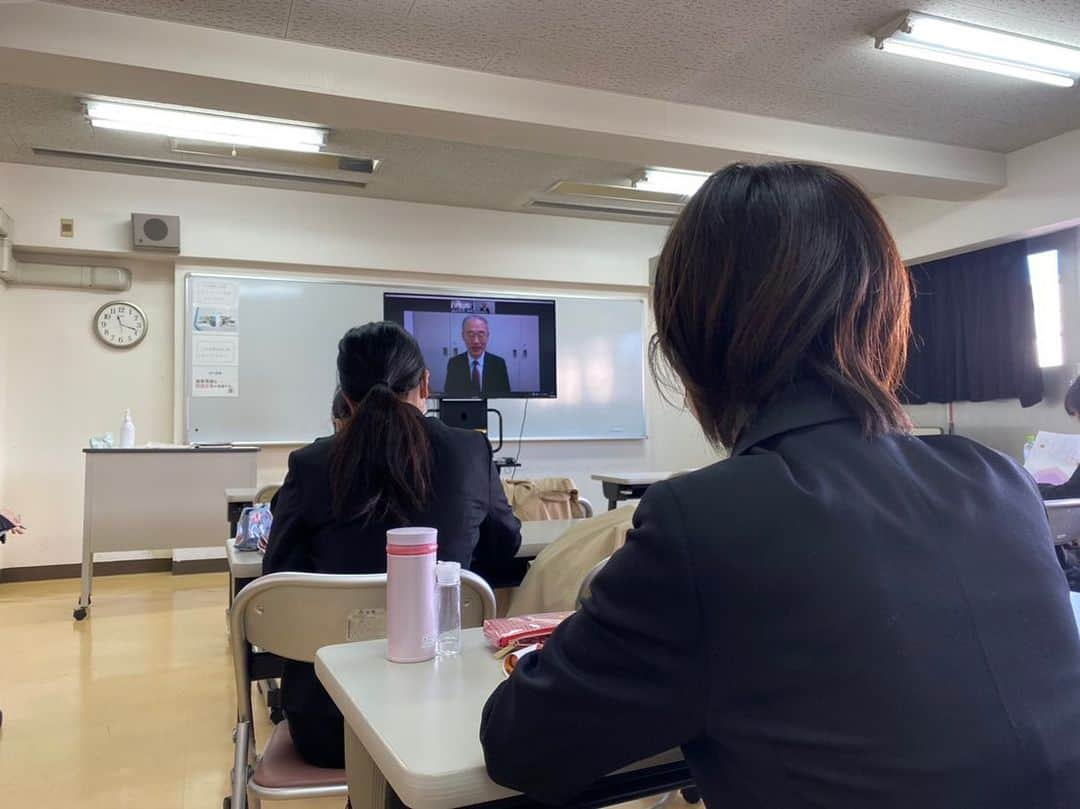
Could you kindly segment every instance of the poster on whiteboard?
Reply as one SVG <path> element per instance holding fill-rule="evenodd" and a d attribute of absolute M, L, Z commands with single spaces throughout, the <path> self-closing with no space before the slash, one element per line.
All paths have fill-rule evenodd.
<path fill-rule="evenodd" d="M 195 398 L 234 398 L 239 397 L 239 368 L 235 366 L 196 366 L 192 365 L 191 396 Z"/>
<path fill-rule="evenodd" d="M 237 281 L 229 279 L 203 278 L 197 278 L 193 284 L 192 297 L 192 303 L 197 308 L 201 307 L 223 309 L 238 309 L 239 295 L 239 285 Z"/>
<path fill-rule="evenodd" d="M 234 334 L 207 334 L 200 333 L 192 335 L 192 364 L 199 366 L 239 366 L 239 336 Z"/>

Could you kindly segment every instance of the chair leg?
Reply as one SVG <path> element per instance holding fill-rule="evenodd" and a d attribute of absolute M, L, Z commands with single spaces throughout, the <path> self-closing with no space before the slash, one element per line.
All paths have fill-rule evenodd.
<path fill-rule="evenodd" d="M 234 762 L 232 776 L 232 794 L 231 809 L 247 809 L 247 800 L 248 792 L 247 788 L 250 735 L 251 727 L 249 722 L 241 722 L 236 725 L 235 733 Z"/>

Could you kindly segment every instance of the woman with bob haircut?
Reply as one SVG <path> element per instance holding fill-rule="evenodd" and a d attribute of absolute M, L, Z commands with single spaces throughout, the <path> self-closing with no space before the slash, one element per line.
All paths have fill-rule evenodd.
<path fill-rule="evenodd" d="M 909 339 L 910 279 L 886 226 L 870 200 L 853 182 L 825 166 L 779 164 L 730 166 L 712 175 L 680 214 L 661 252 L 653 296 L 655 320 L 654 373 L 678 379 L 690 408 L 712 443 L 730 448 L 730 459 L 650 487 L 635 515 L 633 531 L 593 583 L 592 595 L 539 652 L 525 657 L 485 706 L 481 736 L 491 778 L 545 802 L 565 802 L 602 775 L 680 745 L 706 804 L 717 809 L 1062 809 L 1080 806 L 1080 639 L 1036 485 L 1013 460 L 960 436 L 914 438 L 898 397 Z"/>

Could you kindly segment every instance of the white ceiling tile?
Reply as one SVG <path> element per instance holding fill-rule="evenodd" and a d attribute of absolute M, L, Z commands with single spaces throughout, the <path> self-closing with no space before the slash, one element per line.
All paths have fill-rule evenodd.
<path fill-rule="evenodd" d="M 825 124 L 998 150 L 1017 148 L 1080 126 L 1080 91 L 1057 89 L 874 52 L 871 33 L 913 5 L 922 11 L 1080 46 L 1080 0 L 783 0 L 604 0 L 269 0 L 68 0 L 69 4 L 161 18 L 427 62 Z"/>
<path fill-rule="evenodd" d="M 273 37 L 285 37 L 291 0 L 62 0 L 62 4 L 106 11 L 116 12 L 183 23 Z"/>

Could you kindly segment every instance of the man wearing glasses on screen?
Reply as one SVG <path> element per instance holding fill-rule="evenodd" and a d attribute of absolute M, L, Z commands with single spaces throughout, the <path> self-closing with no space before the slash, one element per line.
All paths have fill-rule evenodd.
<path fill-rule="evenodd" d="M 506 362 L 503 358 L 487 351 L 490 329 L 487 317 L 474 314 L 465 317 L 462 323 L 462 336 L 467 351 L 448 360 L 445 390 L 446 396 L 466 398 L 497 398 L 509 395 L 511 391 Z"/>

